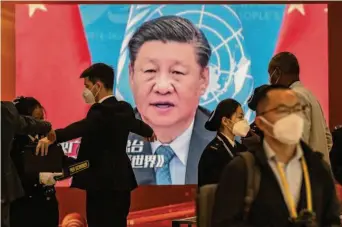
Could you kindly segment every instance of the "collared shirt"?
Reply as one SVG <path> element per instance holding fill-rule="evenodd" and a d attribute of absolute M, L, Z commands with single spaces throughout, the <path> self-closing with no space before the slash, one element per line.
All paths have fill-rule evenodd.
<path fill-rule="evenodd" d="M 179 136 L 169 144 L 163 144 L 159 141 L 156 141 L 151 143 L 152 153 L 154 154 L 159 146 L 163 145 L 167 146 L 168 145 L 172 148 L 176 155 L 175 156 L 171 161 L 170 164 L 170 172 L 173 186 L 174 185 L 181 185 L 185 184 L 186 167 L 189 149 L 190 143 L 191 138 L 194 125 L 194 120 L 187 129 Z"/>
<path fill-rule="evenodd" d="M 303 157 L 303 152 L 301 147 L 298 143 L 296 150 L 296 155 L 286 164 L 282 163 L 278 161 L 283 168 L 286 176 L 286 179 L 289 185 L 290 191 L 293 197 L 295 204 L 297 204 L 300 198 L 300 193 L 302 185 L 303 176 L 303 172 L 300 159 Z M 284 198 L 289 208 L 289 203 L 286 199 L 285 192 L 283 185 L 282 186 L 280 175 L 277 168 L 277 159 L 276 155 L 265 139 L 263 142 L 263 146 L 267 157 L 268 163 L 276 177 L 282 192 Z"/>
<path fill-rule="evenodd" d="M 230 139 L 230 138 L 225 135 L 222 133 L 220 134 L 223 135 L 229 142 L 232 146 L 233 147 L 235 147 L 235 141 Z"/>
<path fill-rule="evenodd" d="M 114 95 L 109 95 L 104 97 L 100 100 L 99 101 L 98 103 L 101 103 L 105 100 L 111 97 L 114 97 Z"/>

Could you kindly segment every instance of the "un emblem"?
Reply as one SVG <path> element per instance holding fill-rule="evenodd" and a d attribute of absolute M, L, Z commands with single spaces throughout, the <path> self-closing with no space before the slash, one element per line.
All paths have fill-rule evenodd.
<path fill-rule="evenodd" d="M 209 63 L 210 71 L 210 78 L 209 85 L 206 92 L 200 99 L 200 105 L 212 110 L 216 108 L 217 104 L 223 99 L 228 98 L 233 98 L 239 101 L 244 107 L 247 119 L 251 121 L 251 111 L 247 109 L 246 105 L 248 99 L 252 93 L 254 87 L 253 78 L 250 74 L 251 61 L 245 51 L 243 39 L 243 28 L 240 19 L 234 10 L 229 5 L 132 5 L 127 23 L 124 40 L 122 44 L 117 68 L 116 95 L 127 101 L 134 103 L 133 97 L 128 84 L 128 66 L 129 62 L 128 49 L 128 43 L 134 32 L 143 22 L 165 15 L 175 15 L 183 17 L 191 21 L 204 32 L 212 48 L 212 56 Z"/>

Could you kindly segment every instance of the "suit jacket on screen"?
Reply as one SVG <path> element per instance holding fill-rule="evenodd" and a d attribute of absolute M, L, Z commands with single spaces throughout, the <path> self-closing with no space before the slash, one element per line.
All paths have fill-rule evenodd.
<path fill-rule="evenodd" d="M 185 184 L 197 184 L 198 178 L 198 164 L 203 151 L 207 145 L 215 136 L 217 132 L 210 132 L 204 128 L 205 123 L 210 115 L 210 111 L 200 106 L 197 110 L 195 117 L 193 131 L 191 137 L 188 156 L 187 160 L 186 169 Z M 154 168 L 135 168 L 133 169 L 139 185 L 156 185 L 156 180 Z M 143 141 L 142 137 L 133 133 L 130 133 L 129 138 L 130 141 L 142 141 L 143 145 L 143 149 L 141 153 L 136 154 L 137 155 L 152 155 L 151 143 Z M 139 113 L 136 111 L 136 118 L 140 117 Z M 134 156 L 135 154 L 129 154 Z"/>
<path fill-rule="evenodd" d="M 129 132 L 131 131 L 146 137 L 152 136 L 153 130 L 146 124 L 141 121 L 136 119 L 134 115 L 133 109 L 127 102 L 121 101 L 117 101 L 115 97 L 110 97 L 102 102 L 94 104 L 89 110 L 85 119 L 74 123 L 63 129 L 56 130 L 57 142 L 64 142 L 76 138 L 82 137 L 77 159 L 77 161 L 89 160 L 90 168 L 77 174 L 73 178 L 72 187 L 88 190 L 132 190 L 138 186 L 128 157 L 126 153 L 126 145 Z"/>

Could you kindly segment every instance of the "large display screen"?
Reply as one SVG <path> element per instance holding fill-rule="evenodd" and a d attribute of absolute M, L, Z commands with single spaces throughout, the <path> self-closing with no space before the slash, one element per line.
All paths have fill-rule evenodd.
<path fill-rule="evenodd" d="M 247 106 L 247 102 L 255 87 L 268 83 L 268 64 L 273 55 L 280 51 L 291 51 L 298 57 L 301 69 L 301 80 L 313 91 L 320 101 L 327 117 L 328 102 L 327 9 L 325 4 L 289 4 L 247 4 L 217 5 L 213 4 L 123 5 L 106 4 L 96 5 L 23 4 L 16 7 L 16 57 L 17 61 L 16 94 L 36 97 L 47 110 L 47 118 L 55 128 L 63 127 L 84 117 L 89 107 L 84 102 L 82 98 L 83 82 L 79 77 L 82 71 L 92 63 L 102 62 L 111 65 L 115 70 L 115 82 L 113 86 L 117 98 L 128 101 L 135 109 L 137 116 L 146 121 L 155 131 L 160 141 L 149 143 L 133 133 L 128 137 L 127 150 L 139 185 L 151 185 L 164 184 L 156 179 L 155 169 L 168 165 L 171 177 L 168 183 L 174 185 L 197 184 L 197 167 L 199 159 L 206 145 L 214 138 L 215 134 L 206 130 L 204 126 L 210 114 L 221 100 L 232 97 L 242 104 L 247 120 L 252 123 L 255 115 Z M 135 31 L 145 22 L 165 15 L 176 15 L 187 19 L 203 32 L 211 47 L 207 78 L 201 78 L 200 72 L 195 70 L 180 79 L 168 74 L 159 77 L 152 83 L 141 75 L 130 76 L 129 69 L 130 61 L 128 44 Z M 166 67 L 169 61 L 180 61 L 177 71 L 193 69 L 199 66 L 190 61 L 197 53 L 180 42 L 164 45 L 152 44 L 136 51 L 144 58 L 152 58 L 160 60 L 158 67 Z M 166 143 L 171 147 L 176 155 L 168 164 L 165 157 L 156 153 L 157 146 Z M 65 152 L 72 156 L 76 156 L 80 139 L 62 144 Z M 154 107 L 148 107 L 151 102 L 157 103 Z M 69 185 L 68 180 L 59 185 Z"/>

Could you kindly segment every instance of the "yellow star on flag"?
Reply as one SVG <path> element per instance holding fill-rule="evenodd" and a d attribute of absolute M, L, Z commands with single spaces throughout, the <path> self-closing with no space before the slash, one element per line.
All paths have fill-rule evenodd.
<path fill-rule="evenodd" d="M 290 4 L 288 8 L 288 12 L 287 13 L 289 14 L 295 10 L 296 10 L 302 14 L 303 15 L 305 15 L 304 5 L 302 4 Z"/>
<path fill-rule="evenodd" d="M 45 11 L 46 13 L 47 9 L 44 4 L 28 4 L 29 12 L 29 17 L 32 17 L 36 11 L 37 10 Z"/>

